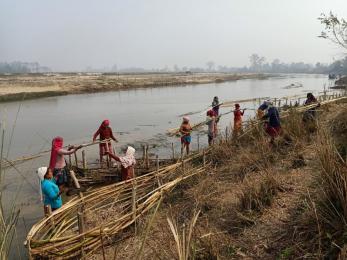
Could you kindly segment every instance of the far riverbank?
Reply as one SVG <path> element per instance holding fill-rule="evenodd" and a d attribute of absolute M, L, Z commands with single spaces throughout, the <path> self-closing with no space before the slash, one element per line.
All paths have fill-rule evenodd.
<path fill-rule="evenodd" d="M 7 102 L 25 99 L 33 99 L 45 97 L 75 94 L 91 93 L 111 91 L 126 90 L 140 88 L 170 86 L 214 83 L 219 83 L 244 79 L 264 79 L 270 77 L 270 75 L 264 74 L 240 74 L 218 73 L 176 73 L 130 74 L 105 74 L 83 73 L 52 73 L 48 74 L 24 74 L 0 75 L 0 102 Z"/>

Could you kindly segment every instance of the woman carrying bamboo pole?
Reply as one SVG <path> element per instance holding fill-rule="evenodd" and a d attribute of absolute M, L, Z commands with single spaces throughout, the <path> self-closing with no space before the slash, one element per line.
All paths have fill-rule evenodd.
<path fill-rule="evenodd" d="M 207 112 L 206 123 L 207 127 L 208 125 L 208 144 L 211 145 L 214 143 L 214 140 L 216 136 L 217 131 L 216 118 L 214 113 L 213 110 L 208 110 Z"/>
<path fill-rule="evenodd" d="M 49 168 L 53 171 L 53 175 L 55 179 L 56 183 L 61 190 L 63 190 L 63 188 L 67 183 L 68 182 L 67 178 L 68 172 L 66 168 L 66 163 L 64 157 L 64 155 L 69 155 L 74 153 L 83 146 L 73 147 L 75 146 L 69 146 L 67 150 L 63 148 L 63 138 L 61 137 L 55 137 L 52 141 L 52 145 L 51 152 Z"/>
<path fill-rule="evenodd" d="M 242 116 L 244 115 L 245 109 L 241 110 L 240 107 L 239 103 L 235 104 L 234 117 L 234 128 L 233 135 L 235 139 L 241 131 L 242 133 Z"/>
<path fill-rule="evenodd" d="M 257 115 L 258 119 L 262 119 L 265 114 L 265 112 L 268 108 L 268 103 L 269 105 L 270 100 L 265 100 L 259 107 L 257 110 Z"/>
<path fill-rule="evenodd" d="M 281 128 L 280 117 L 278 109 L 275 107 L 271 101 L 268 101 L 267 106 L 268 106 L 267 113 L 267 114 L 263 116 L 263 119 L 268 119 L 268 122 L 265 123 L 265 129 L 267 133 L 271 138 L 270 143 L 273 144 L 274 144 L 275 138 L 279 136 L 281 132 Z"/>
<path fill-rule="evenodd" d="M 97 137 L 100 136 L 100 140 L 106 142 L 101 142 L 99 145 L 100 164 L 102 164 L 103 158 L 106 154 L 113 154 L 113 151 L 111 141 L 108 139 L 111 139 L 117 142 L 117 140 L 114 136 L 111 127 L 109 126 L 110 124 L 109 120 L 104 120 L 101 124 L 99 128 L 95 133 L 93 136 L 93 142 L 95 142 Z"/>
<path fill-rule="evenodd" d="M 315 104 L 317 104 L 317 106 L 309 109 L 308 110 L 304 112 L 303 117 L 303 122 L 306 123 L 314 120 L 316 116 L 316 108 L 320 106 L 320 104 L 317 100 L 312 93 L 308 93 L 307 96 L 307 98 L 304 104 L 305 106 Z"/>
<path fill-rule="evenodd" d="M 183 157 L 184 149 L 185 148 L 186 148 L 186 152 L 188 156 L 190 151 L 191 136 L 192 128 L 189 122 L 190 118 L 186 116 L 184 117 L 181 125 L 179 131 L 181 135 L 181 154 Z"/>
<path fill-rule="evenodd" d="M 134 167 L 136 163 L 135 154 L 136 150 L 133 147 L 129 146 L 128 147 L 125 156 L 121 157 L 108 152 L 107 150 L 106 153 L 112 158 L 121 164 L 121 171 L 122 181 L 128 180 L 134 178 Z"/>
<path fill-rule="evenodd" d="M 219 109 L 221 104 L 219 102 L 218 96 L 215 96 L 212 102 L 212 109 L 215 115 L 216 119 L 216 123 L 220 122 L 219 121 Z"/>

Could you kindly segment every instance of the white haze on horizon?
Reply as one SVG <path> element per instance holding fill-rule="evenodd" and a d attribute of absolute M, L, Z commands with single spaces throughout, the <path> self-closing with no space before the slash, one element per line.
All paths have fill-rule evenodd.
<path fill-rule="evenodd" d="M 347 0 L 293 0 L 289 1 L 275 0 L 150 0 L 143 1 L 135 0 L 104 0 L 100 1 L 80 0 L 69 1 L 65 0 L 55 1 L 33 0 L 0 0 L 0 61 L 35 61 L 59 71 L 73 71 L 84 70 L 88 65 L 94 68 L 111 67 L 116 63 L 118 68 L 133 67 L 142 67 L 146 69 L 179 66 L 206 67 L 206 62 L 212 60 L 218 65 L 240 67 L 249 64 L 249 57 L 253 52 L 266 57 L 269 62 L 276 58 L 286 62 L 296 62 L 301 61 L 311 63 L 321 62 L 326 63 L 342 57 L 342 50 L 327 41 L 317 37 L 324 28 L 317 19 L 323 11 L 327 14 L 330 10 L 340 16 L 347 18 Z"/>

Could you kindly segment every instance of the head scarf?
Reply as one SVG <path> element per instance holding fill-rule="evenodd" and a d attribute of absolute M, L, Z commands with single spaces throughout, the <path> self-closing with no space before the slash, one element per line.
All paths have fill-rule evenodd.
<path fill-rule="evenodd" d="M 37 169 L 37 173 L 39 178 L 39 185 L 40 199 L 41 203 L 43 201 L 43 197 L 42 190 L 41 181 L 43 181 L 48 169 L 47 167 L 41 167 Z"/>
<path fill-rule="evenodd" d="M 313 99 L 314 97 L 312 93 L 308 93 L 307 96 L 308 99 Z"/>
<path fill-rule="evenodd" d="M 102 121 L 102 122 L 99 128 L 99 131 L 101 131 L 109 126 L 110 123 L 109 120 L 105 119 L 107 120 Z"/>
<path fill-rule="evenodd" d="M 188 116 L 184 116 L 183 119 L 184 122 L 189 122 L 190 118 Z"/>
<path fill-rule="evenodd" d="M 109 120 L 107 120 L 107 119 L 103 121 L 101 125 L 101 126 L 105 127 L 109 126 L 110 123 Z"/>
<path fill-rule="evenodd" d="M 52 141 L 51 155 L 50 158 L 49 168 L 53 170 L 55 167 L 58 154 L 58 152 L 63 146 L 63 138 L 58 136 L 59 137 L 55 137 Z"/>
<path fill-rule="evenodd" d="M 241 106 L 237 103 L 236 105 L 235 103 L 235 107 L 238 108 Z"/>
<path fill-rule="evenodd" d="M 133 147 L 129 146 L 128 147 L 125 156 L 119 158 L 120 160 L 121 165 L 125 168 L 127 168 L 136 164 L 135 154 L 136 150 Z"/>
<path fill-rule="evenodd" d="M 41 181 L 44 180 L 44 177 L 47 172 L 47 169 L 49 168 L 45 167 L 41 167 L 37 169 L 37 172 L 38 176 Z"/>

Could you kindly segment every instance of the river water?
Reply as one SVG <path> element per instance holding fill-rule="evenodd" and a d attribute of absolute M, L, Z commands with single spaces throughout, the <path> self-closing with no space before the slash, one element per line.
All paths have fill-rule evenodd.
<path fill-rule="evenodd" d="M 76 144 L 91 141 L 93 134 L 97 129 L 103 119 L 109 119 L 113 130 L 120 142 L 116 146 L 117 153 L 121 153 L 121 148 L 131 144 L 138 148 L 144 143 L 150 143 L 150 153 L 158 154 L 162 157 L 167 157 L 171 155 L 170 147 L 173 142 L 177 153 L 180 145 L 178 137 L 167 137 L 165 134 L 168 129 L 179 126 L 181 120 L 179 115 L 192 111 L 204 110 L 210 105 L 214 96 L 218 96 L 220 101 L 231 100 L 238 100 L 262 97 L 280 98 L 286 96 L 300 95 L 304 96 L 308 92 L 318 93 L 329 87 L 329 82 L 326 75 L 280 75 L 266 79 L 243 80 L 214 84 L 163 87 L 100 93 L 62 96 L 0 104 L 0 118 L 4 124 L 6 133 L 4 154 L 6 158 L 12 159 L 22 156 L 34 154 L 50 148 L 51 139 L 58 135 L 64 137 L 65 144 Z M 21 208 L 21 214 L 18 222 L 17 235 L 14 239 L 15 245 L 13 258 L 19 258 L 18 251 L 25 255 L 23 243 L 26 234 L 32 225 L 43 216 L 42 205 L 39 198 L 39 191 L 38 180 L 34 170 L 49 163 L 47 156 L 21 164 L 15 169 L 6 170 L 3 180 L 5 205 L 10 205 L 12 200 L 18 194 L 16 202 Z M 241 108 L 249 108 L 246 112 L 246 118 L 254 115 L 254 110 L 259 105 L 258 101 L 254 102 L 241 103 Z M 89 161 L 95 161 L 98 156 L 97 147 L 89 147 L 86 152 Z M 223 130 L 232 120 L 232 114 L 221 118 L 220 126 Z M 205 120 L 205 113 L 198 113 L 190 116 L 193 123 Z M 294 83 L 300 83 L 304 87 L 296 88 L 285 88 Z M 206 145 L 207 137 L 203 134 L 200 138 L 201 145 Z M 193 134 L 192 149 L 197 147 L 196 135 Z M 226 112 L 232 108 L 221 108 L 221 113 Z M 14 136 L 10 142 L 12 132 Z"/>

